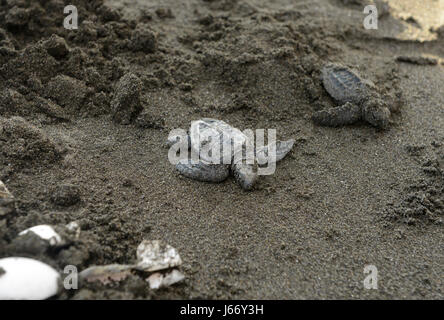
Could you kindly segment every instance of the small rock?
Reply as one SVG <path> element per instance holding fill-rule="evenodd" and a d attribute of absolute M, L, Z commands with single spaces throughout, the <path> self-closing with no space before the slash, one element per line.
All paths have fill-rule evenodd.
<path fill-rule="evenodd" d="M 19 236 L 22 236 L 30 232 L 32 232 L 42 239 L 48 241 L 51 246 L 56 246 L 61 244 L 62 243 L 62 239 L 60 236 L 51 226 L 47 225 L 39 225 L 25 230 L 19 233 Z"/>
<path fill-rule="evenodd" d="M 149 272 L 161 270 L 176 267 L 182 264 L 182 261 L 176 249 L 167 244 L 161 243 L 163 242 L 157 240 L 151 241 L 147 240 L 143 240 L 140 244 L 137 249 L 137 262 L 136 269 L 144 271 Z"/>
<path fill-rule="evenodd" d="M 58 185 L 51 197 L 51 199 L 55 204 L 66 207 L 71 206 L 79 202 L 80 200 L 80 191 L 78 186 L 70 184 L 60 184 L 62 185 Z"/>
<path fill-rule="evenodd" d="M 60 287 L 60 276 L 58 272 L 48 265 L 36 260 L 20 257 L 11 257 L 0 259 L 0 267 L 3 271 L 3 274 L 0 274 L 0 300 L 41 300 L 46 299 L 57 294 Z"/>
<path fill-rule="evenodd" d="M 165 274 L 159 273 L 157 272 L 150 275 L 146 280 L 149 284 L 151 289 L 158 289 L 162 287 L 167 287 L 179 282 L 185 279 L 185 276 L 179 271 L 175 269 L 170 272 Z"/>
<path fill-rule="evenodd" d="M 44 42 L 44 46 L 48 53 L 55 58 L 62 58 L 66 56 L 69 52 L 69 50 L 66 42 L 65 39 L 59 36 L 54 34 L 49 39 Z"/>
<path fill-rule="evenodd" d="M 128 124 L 132 122 L 143 109 L 141 105 L 140 97 L 140 93 L 142 89 L 142 83 L 140 79 L 135 75 L 130 72 L 122 77 L 117 85 L 115 94 L 111 104 L 113 115 L 113 120 L 118 123 L 123 124 Z"/>
<path fill-rule="evenodd" d="M 141 51 L 145 53 L 154 53 L 156 49 L 157 45 L 157 41 L 154 32 L 150 29 L 148 25 L 144 24 L 138 24 L 135 30 L 133 31 L 130 42 L 129 47 L 132 51 Z"/>

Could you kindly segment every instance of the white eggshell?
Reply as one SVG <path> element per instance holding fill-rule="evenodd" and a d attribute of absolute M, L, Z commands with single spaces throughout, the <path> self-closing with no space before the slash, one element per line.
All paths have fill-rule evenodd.
<path fill-rule="evenodd" d="M 19 233 L 19 237 L 26 234 L 31 231 L 41 238 L 48 241 L 52 246 L 58 245 L 62 243 L 62 240 L 60 236 L 51 226 L 47 225 L 38 225 L 25 230 Z"/>
<path fill-rule="evenodd" d="M 70 232 L 74 232 L 76 238 L 79 238 L 81 230 L 81 228 L 78 222 L 76 221 L 74 221 L 67 224 L 66 227 Z"/>
<path fill-rule="evenodd" d="M 161 270 L 178 266 L 183 263 L 177 251 L 177 250 L 169 245 L 157 240 L 152 241 L 144 240 L 140 244 L 137 249 L 137 269 L 149 272 Z"/>
<path fill-rule="evenodd" d="M 66 227 L 69 231 L 76 232 L 81 229 L 80 228 L 80 227 L 77 221 L 73 221 L 69 223 L 66 226 Z"/>
<path fill-rule="evenodd" d="M 164 275 L 160 273 L 154 273 L 147 278 L 146 280 L 149 284 L 151 289 L 157 289 L 163 287 L 167 287 L 183 280 L 185 277 L 181 272 L 175 269 L 170 272 Z"/>
<path fill-rule="evenodd" d="M 58 272 L 48 265 L 39 261 L 32 259 L 20 257 L 10 257 L 8 258 L 0 259 L 0 300 L 41 300 L 46 299 L 56 294 L 59 290 L 60 276 Z"/>

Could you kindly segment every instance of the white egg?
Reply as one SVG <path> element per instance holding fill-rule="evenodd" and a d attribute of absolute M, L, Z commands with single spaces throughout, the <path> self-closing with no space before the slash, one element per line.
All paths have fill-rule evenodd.
<path fill-rule="evenodd" d="M 24 235 L 31 231 L 41 238 L 48 241 L 52 246 L 58 245 L 62 243 L 62 240 L 60 236 L 51 226 L 47 225 L 38 225 L 20 232 L 19 235 L 20 236 Z"/>
<path fill-rule="evenodd" d="M 20 257 L 10 257 L 8 258 L 0 259 L 0 300 L 41 300 L 46 299 L 56 294 L 59 290 L 60 276 L 58 272 L 48 265 L 39 261 L 32 259 Z"/>

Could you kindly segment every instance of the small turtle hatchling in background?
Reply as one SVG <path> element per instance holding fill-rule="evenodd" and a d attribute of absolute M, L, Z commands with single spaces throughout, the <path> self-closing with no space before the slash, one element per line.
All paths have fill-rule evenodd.
<path fill-rule="evenodd" d="M 248 190 L 252 189 L 258 178 L 257 168 L 257 164 L 247 164 L 241 161 L 236 161 L 234 150 L 231 150 L 231 164 L 225 164 L 223 160 L 223 152 L 220 153 L 220 160 L 216 165 L 212 159 L 203 153 L 201 155 L 199 147 L 209 143 L 220 143 L 220 146 L 231 145 L 238 142 L 242 147 L 242 160 L 246 160 L 246 146 L 249 138 L 238 129 L 231 126 L 223 121 L 214 119 L 205 118 L 200 120 L 192 122 L 190 129 L 190 135 L 182 137 L 176 136 L 169 137 L 167 145 L 171 146 L 176 143 L 181 139 L 188 142 L 188 147 L 201 156 L 197 163 L 193 163 L 190 159 L 184 159 L 180 160 L 176 167 L 180 174 L 192 179 L 205 182 L 211 182 L 216 183 L 224 181 L 231 173 L 243 189 Z M 275 161 L 277 162 L 283 159 L 291 150 L 294 144 L 295 140 L 291 139 L 287 141 L 279 141 L 275 142 L 276 156 Z M 271 147 L 271 144 L 254 150 L 255 159 L 260 158 L 266 161 L 270 161 L 268 158 L 268 151 Z M 215 137 L 217 141 L 207 141 L 208 137 Z M 197 137 L 191 138 L 192 133 L 197 133 Z"/>
<path fill-rule="evenodd" d="M 327 92 L 338 102 L 340 106 L 326 110 L 317 111 L 313 116 L 313 121 L 319 125 L 335 127 L 354 123 L 358 121 L 363 120 L 378 128 L 385 128 L 389 125 L 390 111 L 385 102 L 380 96 L 375 87 L 371 82 L 363 79 L 349 68 L 336 64 L 327 64 L 322 70 L 321 75 L 323 84 Z"/>

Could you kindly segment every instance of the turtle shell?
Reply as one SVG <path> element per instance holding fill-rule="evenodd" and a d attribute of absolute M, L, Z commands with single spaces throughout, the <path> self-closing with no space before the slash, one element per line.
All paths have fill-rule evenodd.
<path fill-rule="evenodd" d="M 193 121 L 190 129 L 191 147 L 192 151 L 199 155 L 202 160 L 212 164 L 231 164 L 232 162 L 234 152 L 238 147 L 242 148 L 245 144 L 247 140 L 247 136 L 239 130 L 229 125 L 225 122 L 221 120 L 206 118 L 194 121 Z M 219 155 L 213 155 L 213 151 L 218 150 L 219 148 Z"/>
<path fill-rule="evenodd" d="M 326 91 L 337 101 L 342 105 L 348 102 L 356 104 L 359 104 L 368 97 L 368 81 L 363 80 L 360 76 L 347 67 L 336 64 L 329 64 L 324 66 L 321 72 L 321 77 Z"/>

